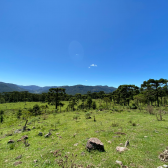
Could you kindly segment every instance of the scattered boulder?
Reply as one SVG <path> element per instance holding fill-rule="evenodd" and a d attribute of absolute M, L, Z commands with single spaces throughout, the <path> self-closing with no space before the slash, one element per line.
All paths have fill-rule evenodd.
<path fill-rule="evenodd" d="M 25 129 L 28 131 L 31 131 L 31 129 L 29 128 Z"/>
<path fill-rule="evenodd" d="M 8 145 L 10 143 L 14 143 L 14 140 L 9 139 L 11 140 L 8 141 Z"/>
<path fill-rule="evenodd" d="M 105 151 L 104 148 L 104 146 L 102 142 L 97 138 L 91 138 L 87 141 L 86 148 L 88 151 L 96 149 L 97 150 L 101 151 Z"/>
<path fill-rule="evenodd" d="M 46 137 L 44 138 L 50 137 L 48 136 L 52 135 L 50 132 L 44 136 Z"/>
<path fill-rule="evenodd" d="M 128 139 L 125 143 L 125 147 L 129 146 L 129 142 Z"/>
<path fill-rule="evenodd" d="M 128 150 L 128 148 L 124 147 L 117 146 L 116 149 L 119 153 L 120 151 L 120 153 L 126 151 L 124 150 Z"/>
<path fill-rule="evenodd" d="M 20 155 L 15 158 L 17 160 L 22 158 L 22 155 Z"/>
<path fill-rule="evenodd" d="M 109 141 L 107 142 L 111 144 L 111 141 Z"/>
<path fill-rule="evenodd" d="M 29 138 L 27 137 L 29 136 L 25 135 L 21 137 L 21 140 L 25 140 Z"/>
<path fill-rule="evenodd" d="M 163 161 L 167 162 L 168 160 L 168 150 L 166 149 L 165 148 L 164 152 L 159 155 L 159 159 L 162 161 Z"/>
<path fill-rule="evenodd" d="M 14 165 L 15 166 L 16 166 L 22 163 L 21 161 L 17 161 L 19 162 L 15 162 Z"/>
<path fill-rule="evenodd" d="M 32 129 L 35 129 L 35 126 L 33 126 Z"/>
<path fill-rule="evenodd" d="M 115 162 L 121 166 L 123 165 L 122 162 L 122 161 L 115 160 L 117 161 Z"/>
<path fill-rule="evenodd" d="M 35 161 L 34 159 L 34 163 L 37 163 L 38 162 L 37 158 Z"/>
<path fill-rule="evenodd" d="M 38 136 L 42 136 L 44 134 L 41 132 L 39 132 Z"/>
<path fill-rule="evenodd" d="M 15 133 L 21 133 L 22 131 L 22 129 L 18 129 L 13 132 Z"/>
<path fill-rule="evenodd" d="M 73 145 L 76 146 L 79 144 L 77 143 L 75 144 Z"/>
<path fill-rule="evenodd" d="M 26 148 L 27 147 L 31 145 L 27 142 L 29 141 L 24 140 L 24 144 Z"/>
<path fill-rule="evenodd" d="M 10 133 L 8 133 L 4 135 L 8 136 L 12 136 L 14 134 Z"/>
<path fill-rule="evenodd" d="M 157 167 L 158 168 L 168 168 L 168 165 L 165 165 Z"/>
<path fill-rule="evenodd" d="M 17 142 L 20 142 L 21 140 L 22 139 L 18 139 Z"/>

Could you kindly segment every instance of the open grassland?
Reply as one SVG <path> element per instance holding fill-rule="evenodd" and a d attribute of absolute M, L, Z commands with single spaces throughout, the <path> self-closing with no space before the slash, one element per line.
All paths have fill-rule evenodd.
<path fill-rule="evenodd" d="M 7 168 L 13 167 L 13 164 L 17 161 L 21 161 L 22 163 L 16 167 L 30 168 L 35 166 L 40 167 L 62 167 L 64 166 L 59 166 L 58 161 L 61 165 L 61 159 L 65 160 L 67 157 L 67 162 L 63 163 L 67 168 L 71 167 L 71 163 L 73 162 L 78 165 L 83 165 L 83 167 L 91 166 L 89 167 L 112 168 L 120 167 L 114 161 L 119 160 L 129 167 L 142 168 L 153 168 L 165 164 L 158 159 L 158 155 L 168 146 L 168 114 L 163 115 L 163 121 L 157 121 L 156 116 L 155 115 L 151 115 L 144 110 L 141 111 L 137 110 L 123 109 L 123 107 L 115 107 L 124 111 L 119 112 L 112 110 L 107 110 L 101 111 L 95 110 L 67 112 L 55 113 L 53 115 L 54 106 L 49 106 L 49 109 L 43 115 L 34 117 L 29 117 L 27 127 L 32 130 L 19 133 L 14 133 L 15 130 L 20 129 L 24 126 L 25 120 L 16 118 L 16 110 L 31 107 L 36 104 L 43 105 L 45 103 L 27 102 L 25 107 L 25 103 L 17 103 L 1 104 L 0 109 L 5 109 L 5 114 L 4 123 L 0 124 L 0 167 Z M 104 145 L 105 152 L 94 151 L 88 152 L 85 148 L 87 141 L 90 137 L 95 137 L 101 140 Z M 127 139 L 130 143 L 129 150 L 119 153 L 115 150 L 117 146 L 123 146 Z M 23 135 L 27 135 L 30 146 L 26 147 L 22 141 L 17 142 Z M 86 113 L 90 113 L 92 119 L 86 119 Z M 15 144 L 6 144 L 10 139 L 14 140 Z M 53 134 L 47 138 L 44 137 L 49 131 Z M 14 159 L 21 154 L 22 158 L 18 160 Z M 55 155 L 51 153 L 57 150 L 61 150 Z M 43 133 L 43 137 L 38 135 L 39 131 Z M 115 134 L 118 132 L 126 134 Z M 63 107 L 63 112 L 67 107 Z M 65 106 L 69 103 L 65 102 Z M 34 125 L 35 129 L 31 129 Z M 33 160 L 37 160 L 36 164 Z M 94 122 L 94 115 L 96 120 Z"/>

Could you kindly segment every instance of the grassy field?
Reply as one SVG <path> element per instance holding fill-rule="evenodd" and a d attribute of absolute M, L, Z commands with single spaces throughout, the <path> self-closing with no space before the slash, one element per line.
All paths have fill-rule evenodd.
<path fill-rule="evenodd" d="M 136 110 L 125 109 L 121 112 L 117 112 L 113 110 L 103 110 L 105 111 L 91 110 L 86 112 L 82 111 L 66 112 L 56 113 L 58 114 L 49 114 L 54 110 L 54 106 L 49 106 L 48 113 L 35 117 L 29 117 L 27 126 L 32 130 L 30 131 L 19 133 L 13 133 L 17 129 L 21 129 L 24 125 L 26 121 L 21 118 L 20 120 L 16 118 L 16 113 L 18 109 L 33 107 L 36 103 L 37 102 L 27 102 L 25 108 L 25 103 L 17 103 L 1 104 L 0 109 L 5 109 L 5 119 L 3 124 L 0 124 L 0 167 L 7 168 L 14 167 L 13 164 L 17 161 L 23 162 L 17 166 L 27 168 L 36 166 L 39 167 L 63 167 L 62 165 L 67 168 L 71 167 L 71 163 L 73 162 L 77 165 L 82 165 L 82 167 L 116 168 L 120 166 L 114 161 L 119 160 L 129 167 L 142 168 L 153 168 L 165 164 L 159 160 L 158 156 L 168 145 L 168 114 L 163 115 L 164 121 L 157 121 L 156 116 L 155 115 L 151 115 L 144 110 L 140 111 Z M 90 137 L 95 137 L 101 140 L 104 145 L 105 152 L 94 151 L 88 152 L 85 148 L 87 141 Z M 130 142 L 129 150 L 119 153 L 115 150 L 117 146 L 124 146 L 126 139 Z M 26 147 L 23 142 L 17 142 L 23 135 L 27 135 L 30 146 Z M 52 135 L 47 138 L 43 137 L 51 130 Z M 86 119 L 86 113 L 90 113 L 92 119 Z M 6 144 L 10 139 L 14 140 L 15 144 Z M 61 150 L 57 152 L 61 155 L 54 155 L 53 152 L 57 150 Z M 127 135 L 119 135 L 115 132 L 121 132 Z M 20 155 L 22 155 L 21 159 L 16 160 L 15 158 Z M 43 136 L 37 136 L 39 132 L 43 132 Z M 67 102 L 64 103 L 66 104 L 62 109 L 63 111 L 66 109 Z M 122 110 L 122 107 L 115 107 Z M 40 105 L 44 105 L 44 103 L 38 103 Z M 96 122 L 94 122 L 94 117 L 95 115 Z M 35 125 L 35 129 L 31 128 Z M 38 160 L 35 164 L 34 160 Z M 67 162 L 63 162 L 67 159 Z"/>

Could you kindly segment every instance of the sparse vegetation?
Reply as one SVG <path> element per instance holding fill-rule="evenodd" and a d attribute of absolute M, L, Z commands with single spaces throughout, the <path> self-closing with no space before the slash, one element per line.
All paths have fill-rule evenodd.
<path fill-rule="evenodd" d="M 0 140 L 0 167 L 11 167 L 14 163 L 15 158 L 20 154 L 25 154 L 20 158 L 22 167 L 33 167 L 37 165 L 40 167 L 88 167 L 116 167 L 116 160 L 120 160 L 129 167 L 147 167 L 152 168 L 162 164 L 157 155 L 162 152 L 168 145 L 166 140 L 167 130 L 166 121 L 168 120 L 167 95 L 167 89 L 158 87 L 159 83 L 165 84 L 165 80 L 151 80 L 143 83 L 141 89 L 133 85 L 121 85 L 117 90 L 110 94 L 105 94 L 104 92 L 94 93 L 89 92 L 85 95 L 77 94 L 75 96 L 65 94 L 65 89 L 50 90 L 50 93 L 41 95 L 40 99 L 37 95 L 37 102 L 29 101 L 32 95 L 27 92 L 17 93 L 16 100 L 14 95 L 12 102 L 5 103 L 15 93 L 8 93 L 0 96 L 6 101 L 0 104 L 0 127 L 1 131 Z M 98 151 L 92 151 L 88 152 L 85 148 L 87 140 L 92 137 L 98 137 L 104 145 L 106 153 L 102 153 Z M 129 150 L 122 155 L 118 153 L 115 149 L 118 145 L 122 144 L 129 138 Z M 16 101 L 22 96 L 23 102 Z M 28 136 L 30 139 L 22 139 L 23 136 Z M 47 97 L 48 104 L 45 102 Z M 11 144 L 7 144 L 10 140 Z M 32 162 L 34 158 L 36 161 Z"/>

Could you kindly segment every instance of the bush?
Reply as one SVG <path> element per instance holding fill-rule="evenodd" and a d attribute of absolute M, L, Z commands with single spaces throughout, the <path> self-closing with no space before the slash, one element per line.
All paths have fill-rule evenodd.
<path fill-rule="evenodd" d="M 87 119 L 90 119 L 91 117 L 91 113 L 89 112 L 88 111 L 85 115 L 86 120 Z"/>
<path fill-rule="evenodd" d="M 9 145 L 10 150 L 13 150 L 15 148 L 15 144 L 13 143 Z"/>
<path fill-rule="evenodd" d="M 0 121 L 1 123 L 5 120 L 4 119 L 3 115 L 0 115 Z"/>
<path fill-rule="evenodd" d="M 4 120 L 4 116 L 3 118 L 4 111 L 2 110 L 0 110 L 0 122 L 2 123 Z"/>
<path fill-rule="evenodd" d="M 114 122 L 113 124 L 112 122 L 112 127 L 118 127 L 119 125 L 119 124 Z"/>
<path fill-rule="evenodd" d="M 134 102 L 131 107 L 130 105 L 130 109 L 137 109 L 137 107 Z"/>
<path fill-rule="evenodd" d="M 154 108 L 152 106 L 148 105 L 146 109 L 146 111 L 150 114 L 154 114 Z"/>
<path fill-rule="evenodd" d="M 93 101 L 92 106 L 93 109 L 96 109 L 97 108 L 96 103 L 97 102 Z"/>
<path fill-rule="evenodd" d="M 17 113 L 17 117 L 19 120 L 22 114 L 22 110 L 19 109 Z"/>
<path fill-rule="evenodd" d="M 33 109 L 31 108 L 30 107 L 28 111 L 32 114 L 30 115 L 38 116 L 36 115 L 41 115 L 41 113 L 40 106 L 37 104 L 36 103 L 33 107 Z"/>
<path fill-rule="evenodd" d="M 0 115 L 3 115 L 4 113 L 4 111 L 2 110 L 0 110 Z"/>
<path fill-rule="evenodd" d="M 79 115 L 75 115 L 76 116 L 72 116 L 74 117 L 72 118 L 77 120 L 79 117 Z"/>

